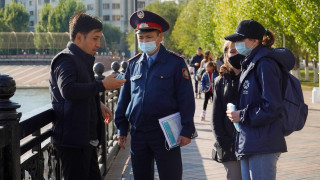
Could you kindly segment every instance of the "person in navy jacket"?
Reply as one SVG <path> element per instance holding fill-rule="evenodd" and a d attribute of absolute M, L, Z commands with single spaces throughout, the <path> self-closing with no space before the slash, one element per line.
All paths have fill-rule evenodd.
<path fill-rule="evenodd" d="M 145 180 L 154 179 L 154 160 L 156 161 L 160 179 L 171 180 L 175 180 L 182 179 L 182 164 L 180 148 L 190 143 L 195 129 L 193 120 L 195 108 L 195 103 L 190 75 L 186 64 L 183 58 L 176 54 L 165 49 L 161 42 L 163 39 L 163 32 L 169 29 L 169 25 L 166 20 L 154 13 L 147 11 L 137 11 L 132 14 L 130 18 L 130 24 L 136 30 L 139 46 L 143 53 L 137 55 L 130 60 L 125 75 L 126 82 L 121 90 L 115 114 L 115 123 L 118 129 L 118 142 L 120 147 L 123 148 L 126 141 L 127 133 L 131 123 L 131 159 L 134 178 L 138 180 L 142 179 Z M 159 124 L 159 119 L 175 113 L 180 111 L 182 128 L 178 142 L 181 146 L 168 150 L 166 148 L 166 144 L 164 135 Z"/>
<path fill-rule="evenodd" d="M 234 42 L 237 51 L 241 54 L 247 56 L 242 65 L 242 72 L 240 78 L 237 111 L 227 111 L 229 119 L 233 122 L 239 122 L 240 126 L 240 130 L 237 134 L 235 145 L 236 156 L 241 160 L 241 165 L 242 179 L 267 179 L 271 180 L 276 178 L 276 165 L 280 154 L 287 151 L 286 142 L 284 136 L 282 122 L 283 105 L 282 100 L 282 81 L 283 81 L 281 69 L 289 70 L 293 68 L 294 62 L 294 56 L 288 49 L 272 49 L 271 47 L 275 41 L 273 33 L 269 30 L 265 29 L 261 24 L 253 20 L 245 20 L 240 22 L 234 34 L 225 37 L 225 39 Z"/>

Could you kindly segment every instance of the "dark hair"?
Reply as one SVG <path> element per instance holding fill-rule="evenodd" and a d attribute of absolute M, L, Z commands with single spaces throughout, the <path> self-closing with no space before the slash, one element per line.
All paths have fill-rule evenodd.
<path fill-rule="evenodd" d="M 202 48 L 200 47 L 198 47 L 198 50 L 202 50 Z"/>
<path fill-rule="evenodd" d="M 70 40 L 73 41 L 75 40 L 76 36 L 77 33 L 81 33 L 85 35 L 85 36 L 91 31 L 96 29 L 100 31 L 102 31 L 103 26 L 101 22 L 102 21 L 100 21 L 92 16 L 83 12 L 80 12 L 75 14 L 70 18 L 69 25 Z"/>
<path fill-rule="evenodd" d="M 215 62 L 211 61 L 207 62 L 207 68 L 208 66 L 213 67 L 213 71 L 216 71 L 217 73 L 217 66 Z"/>
<path fill-rule="evenodd" d="M 262 42 L 261 40 L 262 45 L 266 47 L 271 49 L 273 44 L 275 43 L 275 37 L 272 31 L 268 29 L 266 29 L 266 33 L 263 37 Z"/>
<path fill-rule="evenodd" d="M 211 52 L 209 50 L 205 52 L 204 57 L 204 58 L 206 62 L 210 61 L 209 54 L 210 56 Z"/>

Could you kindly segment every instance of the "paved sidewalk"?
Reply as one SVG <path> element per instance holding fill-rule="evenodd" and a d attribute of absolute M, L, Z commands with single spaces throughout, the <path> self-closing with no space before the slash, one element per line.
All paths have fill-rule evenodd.
<path fill-rule="evenodd" d="M 320 179 L 320 103 L 314 104 L 311 103 L 312 91 L 304 91 L 305 102 L 309 105 L 309 113 L 307 122 L 303 130 L 299 132 L 296 132 L 286 138 L 288 148 L 288 152 L 282 154 L 278 162 L 277 179 L 280 180 L 293 180 L 308 179 L 313 180 Z M 199 136 L 189 145 L 182 148 L 183 166 L 183 180 L 221 180 L 225 179 L 225 171 L 223 165 L 212 160 L 211 157 L 211 151 L 213 146 L 214 140 L 209 120 L 211 119 L 212 103 L 208 103 L 206 122 L 201 122 L 199 117 L 202 107 L 203 99 L 196 99 L 195 125 Z M 133 180 L 129 155 L 129 144 L 126 150 L 120 150 L 119 154 L 105 179 L 110 180 L 130 179 Z M 156 171 L 155 173 L 155 179 L 159 179 Z"/>

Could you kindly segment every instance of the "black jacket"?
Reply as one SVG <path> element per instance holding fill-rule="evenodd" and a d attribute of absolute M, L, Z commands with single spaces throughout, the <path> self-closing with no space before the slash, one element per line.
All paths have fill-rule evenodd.
<path fill-rule="evenodd" d="M 101 113 L 99 96 L 98 93 L 106 90 L 105 89 L 101 81 L 96 81 L 94 77 L 93 66 L 95 58 L 83 51 L 73 43 L 68 43 L 67 48 L 62 51 L 53 58 L 51 65 L 50 80 L 50 90 L 52 102 L 52 106 L 57 119 L 54 123 L 52 140 L 55 145 L 73 147 L 80 147 L 89 146 L 89 141 L 91 140 L 100 139 L 101 135 L 101 128 L 103 125 L 103 119 Z"/>
<path fill-rule="evenodd" d="M 216 152 L 214 159 L 219 162 L 236 161 L 236 157 L 234 151 L 235 133 L 235 129 L 233 124 L 226 115 L 227 105 L 228 103 L 232 103 L 236 105 L 238 93 L 238 89 L 239 77 L 241 75 L 235 76 L 233 72 L 231 73 L 226 73 L 222 76 L 218 76 L 215 80 L 213 102 L 212 130 L 216 139 L 216 141 L 214 145 Z M 232 148 L 232 152 L 230 151 Z"/>
<path fill-rule="evenodd" d="M 203 59 L 203 54 L 200 55 L 200 56 L 196 54 L 196 55 L 193 56 L 191 60 L 190 65 L 190 66 L 195 68 L 194 69 L 195 75 L 200 66 L 201 62 Z M 199 63 L 199 66 L 194 66 L 195 63 Z"/>

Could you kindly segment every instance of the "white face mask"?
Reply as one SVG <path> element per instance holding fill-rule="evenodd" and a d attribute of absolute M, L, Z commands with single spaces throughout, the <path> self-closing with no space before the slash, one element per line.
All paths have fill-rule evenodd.
<path fill-rule="evenodd" d="M 139 49 L 143 51 L 144 53 L 151 54 L 157 49 L 157 46 L 155 41 L 150 41 L 152 42 L 139 42 Z"/>

